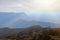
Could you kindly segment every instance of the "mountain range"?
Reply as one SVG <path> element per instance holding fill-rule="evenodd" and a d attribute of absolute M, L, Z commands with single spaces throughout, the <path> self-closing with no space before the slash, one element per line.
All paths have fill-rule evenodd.
<path fill-rule="evenodd" d="M 48 28 L 53 28 L 60 27 L 60 24 L 48 22 L 44 22 L 36 20 L 33 20 L 36 18 L 31 18 L 33 17 L 26 15 L 28 14 L 22 13 L 15 13 L 9 12 L 11 13 L 5 12 L 0 12 L 0 37 L 7 36 L 11 34 L 14 34 L 15 32 L 15 34 L 20 32 L 26 34 L 24 33 L 28 34 L 26 33 L 32 30 L 36 31 L 36 32 L 40 31 L 40 33 L 43 29 L 43 28 L 47 27 Z"/>
<path fill-rule="evenodd" d="M 48 22 L 43 22 L 37 20 L 39 19 L 35 20 L 33 19 L 36 19 L 32 17 L 27 15 L 28 14 L 26 14 L 22 12 L 23 13 L 19 13 L 7 12 L 0 12 L 0 28 L 4 27 L 17 28 L 25 28 L 30 26 L 39 25 L 43 27 L 50 27 L 55 28 L 56 27 L 60 27 L 60 24 Z"/>

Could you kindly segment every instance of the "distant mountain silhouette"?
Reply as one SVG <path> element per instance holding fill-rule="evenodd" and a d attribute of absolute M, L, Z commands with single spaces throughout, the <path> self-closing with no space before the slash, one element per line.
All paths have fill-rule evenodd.
<path fill-rule="evenodd" d="M 28 17 L 25 13 L 21 12 L 23 13 L 19 13 L 7 12 L 0 12 L 0 27 L 10 26 L 16 22 L 19 21 L 25 20 L 25 22 Z"/>
<path fill-rule="evenodd" d="M 21 27 L 25 28 L 30 26 L 39 25 L 43 27 L 49 27 L 53 28 L 60 27 L 60 24 L 52 23 L 46 22 L 34 21 L 22 21 L 24 20 L 20 21 L 22 22 L 18 21 L 14 24 L 10 26 L 15 27 Z"/>
<path fill-rule="evenodd" d="M 47 22 L 41 22 L 37 20 L 32 20 L 35 18 L 32 18 L 24 13 L 22 12 L 23 13 L 19 13 L 7 12 L 0 12 L 0 27 L 5 27 L 6 26 L 14 28 L 25 28 L 30 26 L 39 25 L 43 27 L 48 27 L 49 26 L 53 28 L 58 27 L 60 27 L 60 24 L 51 23 Z"/>

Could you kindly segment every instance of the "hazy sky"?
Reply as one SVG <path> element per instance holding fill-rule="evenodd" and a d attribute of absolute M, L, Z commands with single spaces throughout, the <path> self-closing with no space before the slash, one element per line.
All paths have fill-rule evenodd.
<path fill-rule="evenodd" d="M 41 20 L 45 20 L 45 19 L 49 21 L 49 20 L 51 20 L 58 23 L 60 23 L 59 19 L 60 20 L 60 0 L 0 0 L 0 12 L 23 12 L 28 14 L 33 14 L 34 16 L 33 16 L 34 18 L 38 18 L 39 19 L 40 18 Z M 38 14 L 37 14 L 38 13 Z M 39 15 L 39 16 L 38 16 Z M 49 19 L 49 20 L 48 19 Z"/>
<path fill-rule="evenodd" d="M 24 12 L 29 14 L 30 13 L 34 13 L 37 12 L 35 13 L 40 12 L 59 12 L 60 10 L 60 0 L 0 0 L 0 12 Z"/>
<path fill-rule="evenodd" d="M 60 0 L 0 0 L 0 12 L 22 12 L 26 13 L 31 16 L 32 19 L 35 20 L 43 21 L 55 23 L 60 23 Z M 14 20 L 14 23 L 17 19 L 17 22 L 20 18 L 21 17 L 16 17 L 16 14 L 13 18 L 13 16 L 9 16 L 4 14 L 2 15 L 0 15 L 0 26 L 7 23 L 8 25 L 9 21 L 11 24 Z M 16 18 L 13 20 L 11 19 Z M 33 14 L 33 15 L 32 16 L 32 14 Z M 19 16 L 20 16 L 20 15 L 19 14 Z"/>

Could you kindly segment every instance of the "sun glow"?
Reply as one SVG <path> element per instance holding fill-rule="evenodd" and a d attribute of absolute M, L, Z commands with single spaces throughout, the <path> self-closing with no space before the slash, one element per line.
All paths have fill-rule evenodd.
<path fill-rule="evenodd" d="M 49 5 L 50 5 L 55 1 L 51 0 L 34 0 L 34 3 L 42 4 L 46 5 L 44 4 Z"/>
<path fill-rule="evenodd" d="M 17 0 L 17 2 L 15 1 L 14 0 L 11 4 L 10 0 L 9 1 L 7 4 L 3 4 L 5 5 L 4 8 L 2 4 L 0 10 L 0 11 L 4 12 L 8 12 L 6 11 L 11 12 L 23 12 L 27 13 L 40 12 L 54 12 L 59 11 L 60 13 L 60 0 L 26 0 L 22 1 L 22 2 Z M 6 0 L 6 2 L 7 2 L 7 1 Z"/>
<path fill-rule="evenodd" d="M 58 7 L 58 6 L 55 5 L 57 0 L 32 0 L 32 1 L 24 3 L 24 6 L 28 8 L 25 8 L 29 10 L 26 12 L 30 12 L 28 13 L 32 12 L 30 13 L 35 12 L 55 12 Z"/>

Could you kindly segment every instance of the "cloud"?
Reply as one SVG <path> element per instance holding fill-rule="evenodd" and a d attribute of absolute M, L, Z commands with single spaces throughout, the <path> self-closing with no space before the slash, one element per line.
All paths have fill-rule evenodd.
<path fill-rule="evenodd" d="M 60 10 L 60 0 L 0 0 L 0 12 L 24 12 L 28 13 L 39 12 L 59 12 Z"/>

